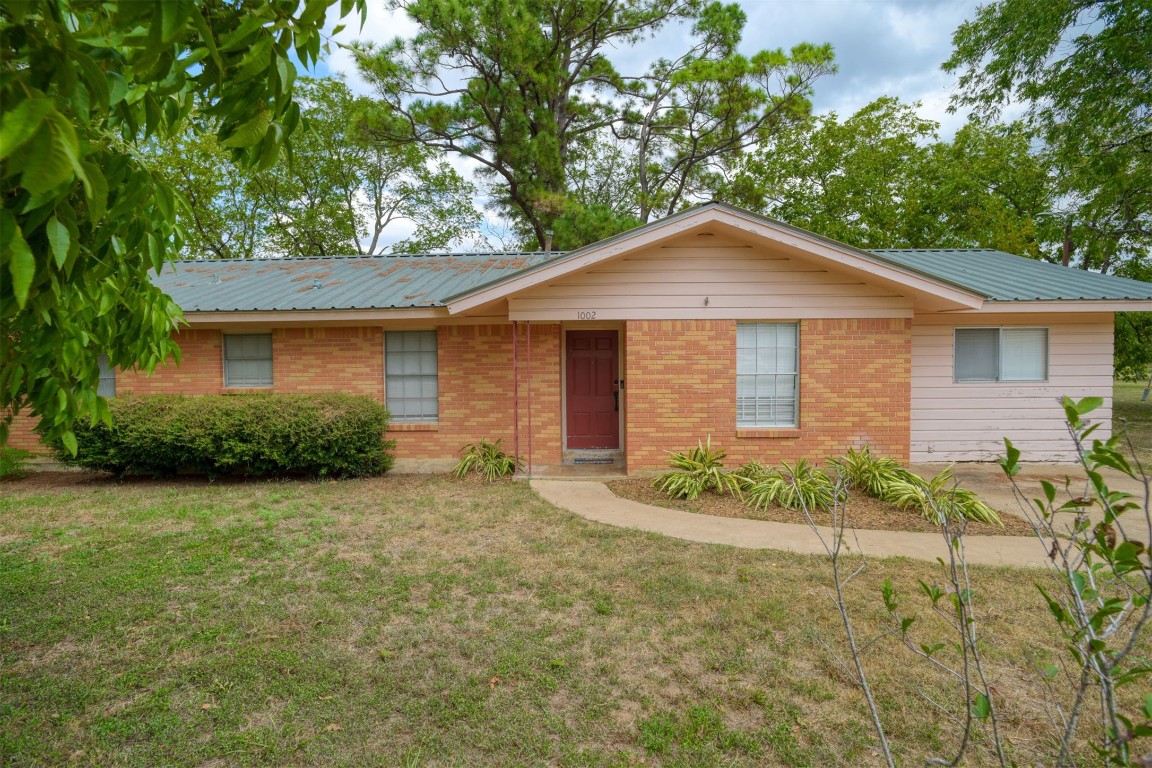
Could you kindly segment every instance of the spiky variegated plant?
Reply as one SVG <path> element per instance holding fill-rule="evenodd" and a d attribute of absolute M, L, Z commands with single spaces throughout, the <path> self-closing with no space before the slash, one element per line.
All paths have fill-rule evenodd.
<path fill-rule="evenodd" d="M 726 452 L 719 448 L 712 448 L 710 435 L 705 443 L 700 443 L 688 453 L 670 451 L 670 464 L 674 471 L 660 475 L 652 485 L 673 498 L 694 500 L 706 491 L 722 494 L 729 493 L 740 499 L 743 487 L 748 484 L 748 480 L 740 474 L 722 468 Z"/>
<path fill-rule="evenodd" d="M 930 479 L 925 479 L 905 470 L 906 476 L 889 483 L 881 498 L 903 509 L 916 509 L 929 522 L 941 524 L 946 516 L 954 520 L 966 519 L 996 525 L 1003 525 L 996 512 L 977 498 L 973 492 L 956 486 L 951 467 L 947 468 Z"/>
<path fill-rule="evenodd" d="M 762 510 L 773 504 L 792 510 L 825 511 L 831 509 L 837 493 L 833 480 L 819 468 L 801 459 L 794 466 L 782 461 L 781 467 L 767 470 L 746 491 L 747 503 Z"/>
<path fill-rule="evenodd" d="M 895 482 L 909 479 L 911 473 L 900 465 L 895 459 L 874 456 L 868 446 L 858 449 L 849 449 L 845 455 L 829 461 L 840 473 L 852 489 L 861 491 L 869 496 L 876 498 L 883 498 L 887 490 Z"/>
<path fill-rule="evenodd" d="M 501 447 L 502 440 L 498 439 L 493 443 L 481 438 L 479 442 L 466 445 L 461 449 L 463 456 L 454 469 L 452 474 L 458 478 L 464 478 L 471 472 L 475 472 L 486 480 L 491 481 L 514 474 L 521 464 L 520 458 L 508 455 Z"/>

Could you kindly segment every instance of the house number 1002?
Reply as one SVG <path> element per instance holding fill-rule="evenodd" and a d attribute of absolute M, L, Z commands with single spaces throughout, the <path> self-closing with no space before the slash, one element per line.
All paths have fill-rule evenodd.
<path fill-rule="evenodd" d="M 577 320 L 592 320 L 596 319 L 596 311 L 577 311 Z"/>

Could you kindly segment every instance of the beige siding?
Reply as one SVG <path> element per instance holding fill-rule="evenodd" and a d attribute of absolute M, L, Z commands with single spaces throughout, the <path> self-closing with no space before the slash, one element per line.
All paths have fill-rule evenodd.
<path fill-rule="evenodd" d="M 703 237 L 692 235 L 661 247 L 646 249 L 528 291 L 509 300 L 510 319 L 530 320 L 745 319 L 859 318 L 911 317 L 912 301 L 889 290 L 863 282 L 859 277 L 825 268 L 772 245 L 753 246 L 715 236 Z"/>
<path fill-rule="evenodd" d="M 1022 451 L 1024 459 L 1038 461 L 1069 461 L 1075 458 L 1064 424 L 1059 398 L 1065 395 L 1077 399 L 1088 396 L 1104 397 L 1105 405 L 1094 417 L 1104 423 L 1096 435 L 1105 436 L 1110 425 L 1113 366 L 1113 321 L 1111 313 L 1084 315 L 967 315 L 963 317 L 924 314 L 914 319 L 912 328 L 911 461 L 986 461 L 1003 453 L 1003 437 L 1007 437 Z M 1049 331 L 1049 376 L 1047 382 L 953 382 L 953 361 L 954 328 L 959 327 L 992 327 L 996 326 L 1048 327 Z"/>

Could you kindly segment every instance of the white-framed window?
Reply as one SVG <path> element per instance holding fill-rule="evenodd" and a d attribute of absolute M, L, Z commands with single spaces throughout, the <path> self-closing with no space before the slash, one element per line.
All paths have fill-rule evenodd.
<path fill-rule="evenodd" d="M 401 422 L 436 422 L 438 416 L 437 331 L 394 331 L 385 333 L 385 376 L 386 402 L 392 421 Z"/>
<path fill-rule="evenodd" d="M 954 381 L 959 382 L 1044 381 L 1048 378 L 1048 328 L 992 327 L 988 328 L 957 328 L 955 332 L 954 353 Z"/>
<path fill-rule="evenodd" d="M 798 427 L 799 365 L 799 327 L 797 323 L 737 323 L 737 412 L 736 419 L 737 427 Z"/>
<path fill-rule="evenodd" d="M 269 387 L 273 386 L 272 333 L 257 333 L 255 334 L 227 334 L 223 335 L 224 357 L 224 383 L 226 387 Z"/>
<path fill-rule="evenodd" d="M 114 366 L 110 365 L 107 355 L 100 354 L 98 358 L 99 372 L 99 379 L 97 393 L 106 398 L 111 398 L 116 396 L 116 374 Z"/>

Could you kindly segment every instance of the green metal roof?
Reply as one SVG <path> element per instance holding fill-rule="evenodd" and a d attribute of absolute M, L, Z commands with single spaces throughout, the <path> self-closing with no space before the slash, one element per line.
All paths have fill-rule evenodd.
<path fill-rule="evenodd" d="M 831 246 L 929 279 L 983 297 L 989 301 L 1130 300 L 1152 300 L 1152 284 L 1050 264 L 991 249 L 899 249 L 863 250 L 760 214 L 719 201 L 709 201 L 569 252 L 554 253 L 522 271 L 529 272 L 572 260 L 655 228 L 663 227 L 711 208 L 765 223 L 805 239 Z M 454 294 L 444 294 L 445 302 L 451 302 L 468 294 L 491 288 L 519 277 L 520 273 L 494 274 L 488 281 Z"/>
<path fill-rule="evenodd" d="M 990 301 L 1130 300 L 1152 300 L 1152 284 L 1043 262 L 991 249 L 882 249 L 869 252 L 886 261 L 912 270 L 929 278 L 947 281 L 984 296 Z"/>
<path fill-rule="evenodd" d="M 179 261 L 153 279 L 187 312 L 386 309 L 442 307 L 451 300 L 507 282 L 527 272 L 577 258 L 648 229 L 662 227 L 711 207 L 758 220 L 816 242 L 831 245 L 870 261 L 889 266 L 995 301 L 1152 300 L 1152 284 L 1045 263 L 989 249 L 888 249 L 864 251 L 730 205 L 712 201 L 571 252 L 483 253 L 349 257 Z"/>
<path fill-rule="evenodd" d="M 362 257 L 290 258 L 179 261 L 152 278 L 154 283 L 172 297 L 184 312 L 322 310 L 410 308 L 440 307 L 444 297 L 471 289 L 506 274 L 514 274 L 552 257 L 554 253 L 470 253 L 438 255 L 399 255 Z"/>

